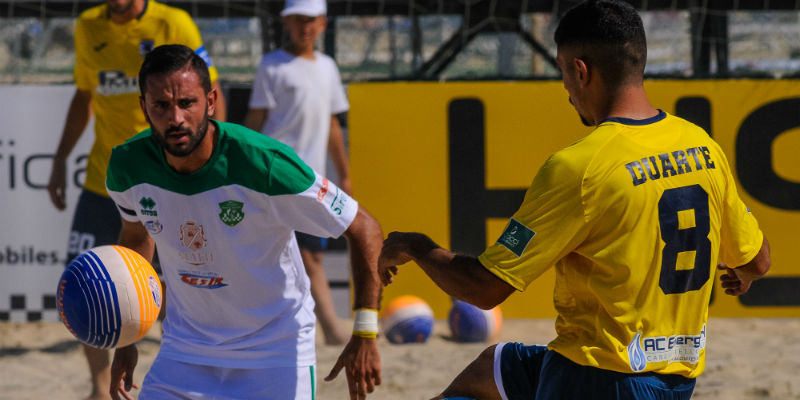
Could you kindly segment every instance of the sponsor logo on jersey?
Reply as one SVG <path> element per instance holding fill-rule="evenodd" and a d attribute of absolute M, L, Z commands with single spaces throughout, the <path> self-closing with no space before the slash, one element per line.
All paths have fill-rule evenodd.
<path fill-rule="evenodd" d="M 348 200 L 348 196 L 347 196 L 336 186 L 336 192 L 330 205 L 330 209 L 334 211 L 337 215 L 341 215 L 341 214 L 345 207 Z"/>
<path fill-rule="evenodd" d="M 329 188 L 329 182 L 327 178 L 323 178 L 321 187 L 317 194 L 317 197 L 318 201 L 322 202 L 323 201 L 325 196 L 328 192 Z"/>
<path fill-rule="evenodd" d="M 140 41 L 139 48 L 140 55 L 143 57 L 148 53 L 155 47 L 155 43 L 154 40 L 150 39 L 144 39 Z"/>
<path fill-rule="evenodd" d="M 221 212 L 219 215 L 221 221 L 229 226 L 234 226 L 243 220 L 245 213 L 242 211 L 244 203 L 232 200 L 229 200 L 224 202 L 219 203 L 219 205 Z"/>
<path fill-rule="evenodd" d="M 148 231 L 154 234 L 156 234 L 160 233 L 163 229 L 163 227 L 161 223 L 157 219 L 155 220 L 151 220 L 145 221 L 144 225 Z"/>
<path fill-rule="evenodd" d="M 641 337 L 641 332 L 637 332 L 637 333 L 627 347 L 628 356 L 629 360 L 629 364 L 633 372 L 640 372 L 645 369 L 647 364 L 647 360 L 640 341 Z"/>
<path fill-rule="evenodd" d="M 706 328 L 704 324 L 701 334 L 695 335 L 678 335 L 647 337 L 639 341 L 640 333 L 634 339 L 636 345 L 643 356 L 646 363 L 654 363 L 665 362 L 669 363 L 680 362 L 695 364 L 699 362 L 700 358 L 700 353 L 706 346 Z M 637 370 L 634 365 L 634 358 L 631 358 L 631 346 L 635 344 L 632 340 L 628 347 L 628 350 L 631 367 L 634 372 L 638 372 L 645 368 Z"/>
<path fill-rule="evenodd" d="M 204 252 L 198 251 L 207 246 L 207 241 L 205 237 L 203 225 L 199 225 L 192 221 L 188 221 L 180 225 L 180 241 L 183 246 L 191 250 L 191 252 L 180 252 L 179 255 L 185 261 L 193 265 L 201 265 L 213 262 L 213 253 L 209 252 Z"/>
<path fill-rule="evenodd" d="M 520 258 L 530 241 L 536 234 L 535 232 L 513 218 L 511 218 L 509 223 L 505 230 L 498 240 L 497 243 L 505 247 Z"/>
<path fill-rule="evenodd" d="M 180 272 L 181 281 L 193 287 L 209 289 L 216 289 L 227 286 L 229 285 L 223 282 L 224 278 L 213 273 L 205 274 L 182 272 Z"/>
<path fill-rule="evenodd" d="M 139 202 L 139 204 L 142 208 L 140 210 L 140 214 L 148 216 L 158 216 L 157 211 L 154 210 L 156 204 L 152 198 L 148 197 L 142 197 Z"/>
<path fill-rule="evenodd" d="M 148 276 L 148 285 L 150 289 L 154 299 L 154 303 L 155 303 L 157 307 L 161 307 L 162 296 L 161 295 L 161 288 L 160 283 L 157 278 L 153 276 Z"/>
<path fill-rule="evenodd" d="M 137 76 L 126 76 L 123 71 L 111 70 L 106 70 L 98 72 L 98 85 L 95 89 L 96 94 L 100 95 L 109 96 L 124 94 L 139 93 L 138 78 Z"/>

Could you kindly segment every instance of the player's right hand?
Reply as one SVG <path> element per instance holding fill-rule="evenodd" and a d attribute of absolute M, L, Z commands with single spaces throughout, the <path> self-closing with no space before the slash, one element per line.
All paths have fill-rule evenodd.
<path fill-rule="evenodd" d="M 66 207 L 66 160 L 55 158 L 54 157 L 49 182 L 47 188 L 51 201 L 58 210 L 64 210 Z"/>
<path fill-rule="evenodd" d="M 131 388 L 140 388 L 137 384 L 133 382 L 133 375 L 135 367 L 138 361 L 138 351 L 134 343 L 128 346 L 116 349 L 111 367 L 111 378 L 110 395 L 113 400 L 120 400 L 120 393 L 127 400 L 135 400 L 130 393 Z"/>
<path fill-rule="evenodd" d="M 404 264 L 414 259 L 411 253 L 409 241 L 410 235 L 402 232 L 391 232 L 384 241 L 378 261 L 378 273 L 383 285 L 386 286 L 393 282 L 394 277 L 398 272 L 397 266 Z"/>
<path fill-rule="evenodd" d="M 746 293 L 750 288 L 752 281 L 744 279 L 738 274 L 736 269 L 729 268 L 726 264 L 720 263 L 717 268 L 725 273 L 720 278 L 721 284 L 727 295 L 738 296 Z"/>

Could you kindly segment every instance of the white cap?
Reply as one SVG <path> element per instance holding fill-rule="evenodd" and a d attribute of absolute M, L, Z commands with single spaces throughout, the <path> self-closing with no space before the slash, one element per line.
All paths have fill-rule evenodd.
<path fill-rule="evenodd" d="M 326 15 L 326 4 L 325 0 L 286 0 L 285 6 L 281 13 L 281 16 L 294 15 L 301 15 L 314 17 L 324 15 Z"/>

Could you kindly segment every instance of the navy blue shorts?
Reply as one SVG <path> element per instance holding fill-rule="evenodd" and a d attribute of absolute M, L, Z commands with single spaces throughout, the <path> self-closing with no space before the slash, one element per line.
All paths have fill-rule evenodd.
<path fill-rule="evenodd" d="M 112 199 L 87 190 L 82 190 L 77 203 L 69 236 L 66 264 L 68 265 L 73 259 L 86 250 L 103 245 L 117 244 L 122 223 L 120 215 L 116 205 Z M 154 254 L 152 264 L 157 273 L 161 275 L 161 270 L 156 253 Z"/>
<path fill-rule="evenodd" d="M 327 239 L 315 236 L 300 232 L 295 231 L 297 241 L 300 249 L 307 250 L 313 252 L 320 252 L 324 251 L 327 247 Z"/>
<path fill-rule="evenodd" d="M 606 370 L 577 364 L 556 352 L 549 350 L 544 346 L 526 346 L 520 343 L 500 343 L 495 350 L 494 375 L 497 386 L 504 400 L 559 399 L 586 399 L 677 400 L 690 399 L 696 381 L 679 375 L 668 375 L 653 373 L 629 374 Z"/>
<path fill-rule="evenodd" d="M 121 227 L 121 217 L 113 200 L 109 198 L 87 190 L 82 190 L 77 203 L 70 231 L 67 252 L 67 264 L 81 253 L 94 247 L 113 244 L 117 243 Z"/>

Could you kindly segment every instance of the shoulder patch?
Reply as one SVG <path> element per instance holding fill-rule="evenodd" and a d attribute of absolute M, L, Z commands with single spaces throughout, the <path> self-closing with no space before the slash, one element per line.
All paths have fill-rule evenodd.
<path fill-rule="evenodd" d="M 516 220 L 512 218 L 505 230 L 498 240 L 497 243 L 505 247 L 520 258 L 530 241 L 536 234 L 535 232 Z"/>

